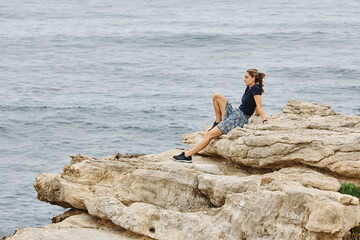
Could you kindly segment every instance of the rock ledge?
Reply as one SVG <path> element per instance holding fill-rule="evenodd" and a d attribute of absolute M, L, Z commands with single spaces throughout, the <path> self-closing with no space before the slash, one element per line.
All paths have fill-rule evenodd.
<path fill-rule="evenodd" d="M 49 203 L 81 210 L 77 215 L 57 217 L 61 222 L 37 229 L 22 229 L 7 239 L 27 239 L 33 235 L 40 239 L 56 239 L 49 237 L 83 239 L 242 239 L 341 239 L 353 227 L 359 225 L 360 219 L 359 199 L 337 192 L 344 180 L 360 186 L 360 116 L 343 116 L 335 113 L 328 105 L 289 100 L 282 113 L 269 115 L 270 124 L 263 125 L 260 118 L 255 116 L 251 118 L 249 124 L 233 130 L 228 134 L 215 139 L 203 150 L 193 157 L 193 164 L 182 164 L 172 161 L 172 155 L 179 154 L 180 150 L 170 150 L 159 154 L 139 155 L 122 155 L 118 153 L 113 156 L 102 158 L 92 158 L 80 154 L 73 156 L 70 165 L 64 167 L 61 174 L 38 174 L 34 186 L 38 194 L 38 199 Z M 191 147 L 201 139 L 208 126 L 202 131 L 183 135 L 184 142 Z"/>

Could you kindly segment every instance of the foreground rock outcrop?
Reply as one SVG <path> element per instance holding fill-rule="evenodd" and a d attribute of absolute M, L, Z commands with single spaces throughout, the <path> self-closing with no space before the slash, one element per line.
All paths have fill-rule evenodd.
<path fill-rule="evenodd" d="M 313 103 L 308 103 L 292 100 L 287 103 L 282 113 L 269 116 L 271 123 L 263 126 L 259 117 L 252 117 L 248 125 L 233 130 L 228 134 L 215 139 L 203 150 L 193 157 L 193 164 L 182 164 L 172 161 L 172 155 L 178 154 L 181 150 L 170 150 L 159 154 L 141 155 L 126 155 L 116 154 L 110 157 L 100 158 L 92 158 L 80 154 L 73 156 L 70 164 L 64 167 L 62 174 L 39 174 L 34 185 L 40 200 L 68 208 L 82 209 L 86 212 L 65 219 L 86 218 L 101 219 L 118 227 L 120 232 L 126 229 L 127 239 L 151 238 L 156 239 L 341 239 L 353 227 L 359 225 L 360 219 L 359 199 L 337 192 L 344 180 L 360 186 L 360 116 L 344 116 L 334 113 L 328 105 Z M 205 132 L 205 127 L 203 131 L 184 135 L 184 142 L 191 147 L 201 139 Z M 8 239 L 23 239 L 18 232 Z M 87 234 L 87 239 L 98 239 L 96 234 Z"/>
<path fill-rule="evenodd" d="M 27 228 L 16 231 L 11 238 L 5 237 L 2 239 L 23 240 L 66 240 L 70 239 L 83 240 L 92 239 L 105 240 L 149 240 L 150 238 L 131 233 L 120 227 L 108 220 L 103 220 L 85 213 L 80 213 L 75 215 L 67 217 L 61 222 L 52 224 L 39 228 Z"/>

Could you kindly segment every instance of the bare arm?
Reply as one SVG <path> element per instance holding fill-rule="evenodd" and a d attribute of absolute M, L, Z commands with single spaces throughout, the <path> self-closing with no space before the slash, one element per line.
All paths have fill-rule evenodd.
<path fill-rule="evenodd" d="M 256 110 L 255 108 L 256 113 L 260 115 L 262 119 L 262 120 L 266 120 L 266 118 L 263 108 L 262 104 L 262 100 L 261 95 L 255 95 L 253 96 L 256 104 Z M 267 121 L 263 122 L 266 124 L 269 122 Z"/>

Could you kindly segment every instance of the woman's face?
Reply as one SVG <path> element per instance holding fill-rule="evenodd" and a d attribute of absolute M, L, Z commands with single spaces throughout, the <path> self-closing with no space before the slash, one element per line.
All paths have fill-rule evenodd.
<path fill-rule="evenodd" d="M 244 81 L 247 86 L 252 85 L 256 84 L 255 83 L 255 77 L 251 77 L 249 73 L 247 71 L 245 74 Z"/>

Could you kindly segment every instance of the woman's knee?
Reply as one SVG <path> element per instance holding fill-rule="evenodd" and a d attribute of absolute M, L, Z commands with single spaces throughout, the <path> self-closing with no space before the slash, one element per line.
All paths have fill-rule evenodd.
<path fill-rule="evenodd" d="M 212 99 L 214 100 L 222 98 L 226 98 L 220 93 L 215 93 L 214 95 L 213 93 Z"/>
<path fill-rule="evenodd" d="M 206 132 L 204 136 L 204 139 L 211 139 L 211 134 L 208 132 Z"/>
<path fill-rule="evenodd" d="M 211 133 L 210 132 L 206 132 L 204 136 L 204 139 L 208 139 L 206 140 L 210 141 L 215 138 L 217 137 L 215 136 Z"/>

